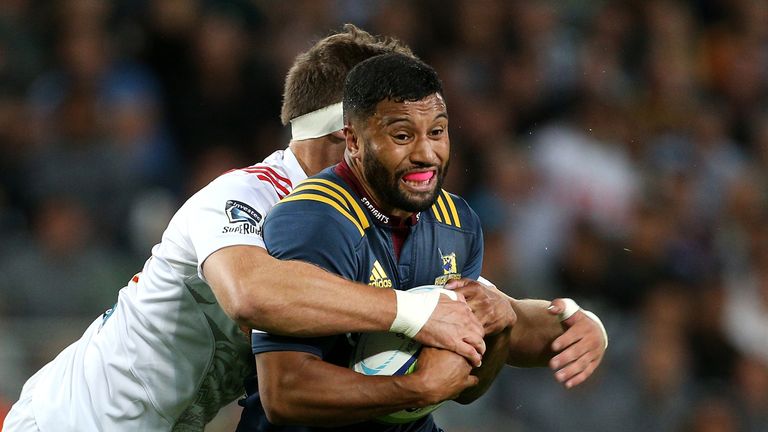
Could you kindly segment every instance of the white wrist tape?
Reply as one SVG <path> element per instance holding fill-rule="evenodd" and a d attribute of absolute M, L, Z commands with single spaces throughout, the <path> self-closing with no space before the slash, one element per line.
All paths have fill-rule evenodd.
<path fill-rule="evenodd" d="M 569 298 L 564 298 L 565 307 L 563 311 L 558 316 L 561 322 L 568 319 L 574 314 L 580 310 L 588 317 L 598 324 L 602 332 L 604 341 L 604 348 L 607 348 L 608 344 L 608 338 L 606 330 L 603 324 L 597 315 L 590 311 L 580 308 L 577 303 L 573 300 Z"/>
<path fill-rule="evenodd" d="M 321 137 L 343 129 L 344 128 L 342 103 L 339 102 L 297 117 L 291 120 L 292 140 L 297 141 Z"/>
<path fill-rule="evenodd" d="M 564 310 L 557 316 L 561 322 L 568 319 L 574 314 L 581 309 L 575 301 L 569 298 L 564 298 L 562 299 L 565 304 Z"/>
<path fill-rule="evenodd" d="M 454 300 L 458 298 L 455 292 L 444 289 L 436 289 L 428 292 L 413 293 L 397 290 L 395 290 L 397 301 L 397 311 L 396 316 L 390 328 L 390 332 L 401 333 L 410 338 L 414 337 L 426 323 L 436 307 L 439 301 L 440 295 L 444 293 Z"/>
<path fill-rule="evenodd" d="M 496 285 L 487 279 L 482 276 L 478 276 L 478 277 L 477 281 L 482 284 L 488 286 L 496 287 Z"/>

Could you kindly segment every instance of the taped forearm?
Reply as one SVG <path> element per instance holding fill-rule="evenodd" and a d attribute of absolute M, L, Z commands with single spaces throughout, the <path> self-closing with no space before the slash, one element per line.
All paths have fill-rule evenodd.
<path fill-rule="evenodd" d="M 445 290 L 434 290 L 420 293 L 416 293 L 404 291 L 395 291 L 397 299 L 397 312 L 389 331 L 396 333 L 401 333 L 410 338 L 414 338 L 428 320 L 438 303 L 441 294 L 446 294 L 456 301 L 457 297 L 454 292 Z"/>

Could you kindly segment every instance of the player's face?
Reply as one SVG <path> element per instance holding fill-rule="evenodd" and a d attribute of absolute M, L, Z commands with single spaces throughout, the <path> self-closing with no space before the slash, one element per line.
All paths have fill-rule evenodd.
<path fill-rule="evenodd" d="M 434 202 L 439 192 L 448 166 L 450 146 L 446 105 L 441 95 L 436 93 L 418 101 L 397 102 L 386 100 L 379 103 L 374 115 L 367 121 L 361 142 L 363 175 L 370 188 L 369 192 L 386 211 L 397 216 L 403 216 L 428 209 Z"/>

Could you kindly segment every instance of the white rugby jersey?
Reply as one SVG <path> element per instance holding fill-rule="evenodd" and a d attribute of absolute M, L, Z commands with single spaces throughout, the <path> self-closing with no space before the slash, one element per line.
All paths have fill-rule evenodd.
<path fill-rule="evenodd" d="M 223 174 L 193 196 L 178 210 L 143 269 L 119 294 L 115 307 L 94 321 L 83 336 L 37 373 L 32 405 L 38 424 L 42 432 L 125 431 L 201 431 L 221 407 L 243 395 L 243 379 L 256 371 L 248 337 L 224 313 L 201 274 L 201 264 L 214 250 L 233 245 L 251 245 L 264 247 L 261 231 L 264 215 L 306 175 L 292 152 L 288 149 L 275 152 L 261 163 Z"/>

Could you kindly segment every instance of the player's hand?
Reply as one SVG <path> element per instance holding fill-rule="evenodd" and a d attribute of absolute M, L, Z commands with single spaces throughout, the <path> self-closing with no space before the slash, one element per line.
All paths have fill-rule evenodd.
<path fill-rule="evenodd" d="M 446 285 L 446 289 L 450 289 L 463 295 L 475 315 L 480 321 L 484 328 L 485 335 L 493 335 L 513 326 L 517 320 L 517 316 L 512 307 L 509 299 L 494 286 L 485 285 L 477 281 L 465 278 L 451 281 Z"/>
<path fill-rule="evenodd" d="M 570 317 L 562 322 L 565 332 L 553 341 L 551 347 L 553 352 L 558 353 L 549 361 L 549 366 L 555 373 L 555 378 L 567 388 L 571 388 L 580 384 L 590 377 L 602 361 L 606 347 L 606 342 L 600 325 L 586 315 L 583 311 L 579 310 Z M 565 310 L 562 299 L 554 299 L 548 310 L 550 314 L 557 315 Z"/>
<path fill-rule="evenodd" d="M 474 366 L 479 366 L 482 361 L 482 356 L 485 352 L 484 331 L 482 325 L 465 301 L 462 295 L 458 295 L 460 301 L 455 301 L 443 293 L 435 309 L 427 322 L 415 336 L 414 339 L 426 346 L 441 348 L 451 351 L 465 358 Z"/>
<path fill-rule="evenodd" d="M 421 351 L 416 364 L 416 370 L 412 375 L 418 379 L 418 391 L 422 394 L 423 404 L 429 405 L 456 398 L 467 388 L 477 385 L 479 381 L 478 377 L 471 375 L 472 367 L 464 358 L 451 351 L 424 346 Z"/>

